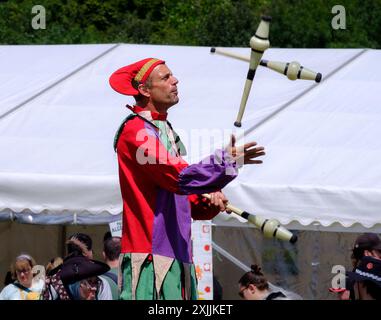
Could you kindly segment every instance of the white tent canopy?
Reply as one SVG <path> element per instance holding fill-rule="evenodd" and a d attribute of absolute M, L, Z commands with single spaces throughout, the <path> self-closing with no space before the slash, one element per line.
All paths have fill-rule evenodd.
<path fill-rule="evenodd" d="M 59 45 L 55 46 L 0 46 L 1 65 L 0 105 L 0 219 L 17 218 L 24 222 L 56 224 L 61 223 L 97 224 L 120 219 L 121 199 L 118 182 L 117 159 L 112 147 L 115 131 L 129 112 L 123 105 L 133 103 L 133 99 L 118 94 L 109 87 L 108 78 L 116 68 L 149 56 L 165 59 L 179 81 L 180 103 L 169 110 L 169 119 L 188 148 L 188 161 L 195 162 L 214 149 L 205 142 L 211 139 L 219 145 L 234 131 L 245 136 L 245 141 L 254 140 L 267 148 L 263 166 L 245 166 L 240 175 L 224 191 L 233 204 L 248 211 L 276 219 L 289 226 L 325 230 L 346 227 L 375 230 L 380 227 L 381 187 L 381 132 L 378 102 L 381 77 L 381 52 L 377 50 L 349 49 L 268 49 L 263 58 L 270 60 L 287 61 L 298 60 L 303 66 L 323 73 L 323 81 L 319 84 L 304 80 L 291 81 L 281 75 L 259 66 L 240 131 L 233 126 L 237 113 L 248 68 L 247 63 L 229 58 L 211 55 L 207 47 L 128 45 Z M 236 225 L 238 220 L 222 215 L 214 221 L 219 224 Z M 251 51 L 247 48 L 228 48 L 234 52 L 248 56 Z"/>

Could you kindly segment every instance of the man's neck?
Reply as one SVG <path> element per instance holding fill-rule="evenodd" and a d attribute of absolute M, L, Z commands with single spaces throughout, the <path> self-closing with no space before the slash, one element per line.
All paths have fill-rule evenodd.
<path fill-rule="evenodd" d="M 154 112 L 161 114 L 166 114 L 168 109 L 169 108 L 165 106 L 161 106 L 155 105 L 150 102 L 146 103 L 136 103 L 137 107 L 138 105 L 139 107 L 149 111 Z"/>
<path fill-rule="evenodd" d="M 119 261 L 118 259 L 113 261 L 107 260 L 106 263 L 110 268 L 111 269 L 118 268 L 119 266 Z"/>

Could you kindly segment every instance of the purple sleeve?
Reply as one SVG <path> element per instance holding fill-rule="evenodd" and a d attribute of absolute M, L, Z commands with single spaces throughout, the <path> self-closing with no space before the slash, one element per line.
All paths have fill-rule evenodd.
<path fill-rule="evenodd" d="M 181 192 L 185 194 L 199 194 L 218 191 L 224 187 L 236 177 L 238 173 L 236 167 L 236 163 L 232 160 L 230 155 L 225 151 L 221 150 L 217 150 L 215 154 L 208 157 L 200 162 L 201 163 L 191 165 L 182 170 L 179 177 L 179 187 Z"/>

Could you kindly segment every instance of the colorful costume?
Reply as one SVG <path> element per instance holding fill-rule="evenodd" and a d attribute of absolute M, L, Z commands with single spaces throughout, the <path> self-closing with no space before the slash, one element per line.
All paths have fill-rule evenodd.
<path fill-rule="evenodd" d="M 159 114 L 136 106 L 130 108 L 133 112 L 121 126 L 115 138 L 114 145 L 118 155 L 120 184 L 123 201 L 122 253 L 120 259 L 121 299 L 197 299 L 197 284 L 192 257 L 191 236 L 191 219 L 212 219 L 219 211 L 219 207 L 211 208 L 201 194 L 220 190 L 236 176 L 235 164 L 226 152 L 220 151 L 198 164 L 188 165 L 181 157 L 185 150 L 179 138 L 166 119 L 166 114 Z M 164 64 L 163 60 L 148 58 L 119 69 L 112 74 L 109 81 L 112 88 L 123 95 L 140 96 L 139 85 L 144 84 L 156 66 Z"/>
<path fill-rule="evenodd" d="M 157 298 L 170 299 L 196 299 L 197 291 L 192 258 L 191 235 L 191 219 L 210 219 L 219 213 L 219 208 L 211 208 L 200 194 L 220 190 L 236 176 L 227 173 L 236 172 L 234 168 L 235 164 L 229 161 L 228 156 L 223 150 L 197 164 L 189 165 L 180 157 L 183 147 L 181 141 L 166 120 L 166 115 L 150 112 L 135 106 L 133 109 L 134 113 L 123 123 L 116 138 L 115 145 L 118 154 L 120 183 L 123 200 L 123 216 L 122 249 L 123 257 L 121 264 L 123 272 L 122 299 L 153 299 Z"/>

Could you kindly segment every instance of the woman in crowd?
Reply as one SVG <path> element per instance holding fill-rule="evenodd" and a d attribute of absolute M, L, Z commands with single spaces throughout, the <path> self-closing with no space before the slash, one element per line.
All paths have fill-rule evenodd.
<path fill-rule="evenodd" d="M 0 296 L 0 300 L 39 300 L 41 291 L 42 291 L 45 282 L 41 279 L 33 279 L 33 268 L 36 264 L 34 259 L 30 255 L 26 254 L 22 254 L 15 258 L 14 262 L 11 266 L 11 271 L 12 277 L 15 281 L 13 283 L 9 284 L 1 291 Z"/>
<path fill-rule="evenodd" d="M 283 292 L 276 290 L 270 289 L 269 283 L 261 271 L 260 267 L 256 265 L 252 265 L 251 270 L 243 275 L 239 281 L 239 295 L 242 299 L 247 300 L 291 300 Z"/>

